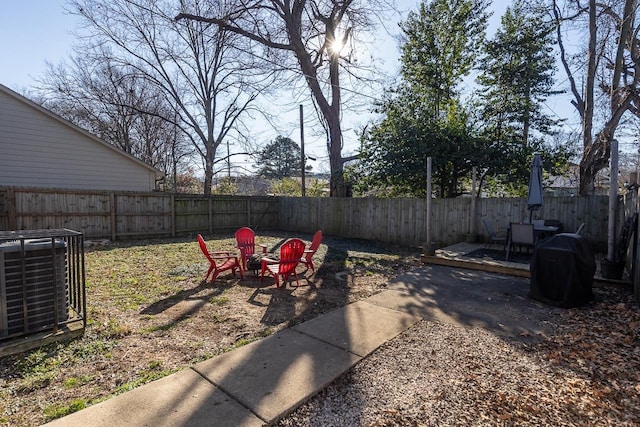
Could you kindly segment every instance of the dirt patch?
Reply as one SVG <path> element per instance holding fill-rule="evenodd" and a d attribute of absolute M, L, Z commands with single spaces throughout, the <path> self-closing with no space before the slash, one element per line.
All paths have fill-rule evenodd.
<path fill-rule="evenodd" d="M 244 281 L 225 273 L 213 283 L 204 283 L 202 279 L 208 266 L 194 239 L 136 242 L 86 249 L 88 326 L 84 337 L 65 344 L 54 344 L 20 355 L 0 359 L 0 424 L 12 426 L 35 426 L 172 373 L 201 361 L 381 291 L 393 277 L 419 264 L 419 250 L 356 240 L 349 240 L 325 237 L 315 257 L 316 272 L 299 268 L 300 286 L 294 287 L 291 282 L 277 290 L 272 277 L 266 277 L 263 283 L 253 272 L 245 272 Z M 228 236 L 208 236 L 207 243 L 211 250 L 234 250 L 234 241 Z M 264 243 L 276 254 L 287 234 L 259 235 L 256 243 Z M 312 235 L 298 235 L 309 243 Z"/>

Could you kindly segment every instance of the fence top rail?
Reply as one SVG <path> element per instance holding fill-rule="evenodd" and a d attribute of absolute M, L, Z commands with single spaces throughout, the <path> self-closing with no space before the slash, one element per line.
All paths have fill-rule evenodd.
<path fill-rule="evenodd" d="M 275 201 L 282 196 L 275 196 L 263 195 L 259 196 L 245 195 L 209 195 L 197 194 L 175 193 L 161 193 L 175 196 L 176 200 L 188 199 L 205 199 L 228 200 L 245 200 L 247 199 L 254 200 Z"/>
<path fill-rule="evenodd" d="M 79 236 L 83 234 L 77 231 L 66 229 L 37 229 L 35 230 L 28 230 L 6 231 L 0 231 L 0 240 L 18 240 L 40 238 L 50 238 L 74 236 Z"/>

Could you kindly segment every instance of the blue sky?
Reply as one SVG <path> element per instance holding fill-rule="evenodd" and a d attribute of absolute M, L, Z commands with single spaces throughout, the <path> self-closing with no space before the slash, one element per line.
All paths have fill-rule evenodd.
<path fill-rule="evenodd" d="M 0 25 L 0 58 L 2 58 L 2 67 L 0 67 L 0 83 L 18 91 L 33 85 L 33 78 L 42 75 L 45 69 L 45 60 L 56 64 L 70 53 L 73 36 L 69 33 L 75 27 L 76 19 L 63 13 L 63 0 L 3 0 L 2 5 L 2 25 Z"/>

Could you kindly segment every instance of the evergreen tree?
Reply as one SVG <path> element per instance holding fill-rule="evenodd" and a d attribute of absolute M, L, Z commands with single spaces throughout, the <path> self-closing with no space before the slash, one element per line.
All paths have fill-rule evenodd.
<path fill-rule="evenodd" d="M 493 39 L 486 43 L 483 57 L 480 63 L 481 74 L 477 80 L 483 87 L 481 94 L 482 105 L 481 116 L 489 137 L 498 143 L 518 142 L 526 147 L 532 145 L 533 131 L 537 131 L 540 136 L 554 134 L 554 126 L 559 123 L 543 111 L 542 105 L 548 97 L 559 92 L 553 91 L 555 64 L 555 59 L 553 55 L 554 27 L 552 22 L 545 22 L 542 11 L 533 9 L 527 10 L 523 1 L 516 0 L 512 8 L 508 8 L 501 21 L 501 25 Z"/>
<path fill-rule="evenodd" d="M 553 90 L 555 69 L 553 23 L 545 20 L 544 11 L 521 0 L 516 0 L 511 8 L 507 9 L 501 20 L 501 25 L 494 37 L 485 44 L 479 66 L 481 73 L 477 80 L 481 86 L 478 113 L 484 137 L 490 141 L 494 150 L 501 153 L 502 161 L 490 163 L 481 171 L 491 185 L 493 194 L 522 194 L 527 185 L 530 168 L 530 161 L 534 152 L 541 152 L 546 171 L 559 174 L 574 153 L 573 147 L 552 144 L 547 141 L 556 134 L 556 127 L 559 122 L 544 112 L 543 105 L 548 97 L 559 92 Z"/>
<path fill-rule="evenodd" d="M 291 139 L 283 136 L 279 136 L 264 148 L 259 156 L 259 162 L 262 166 L 258 173 L 261 176 L 265 178 L 273 178 L 277 179 L 295 176 L 301 176 L 301 150 L 297 143 Z M 307 166 L 306 170 L 310 170 L 311 166 Z"/>
<path fill-rule="evenodd" d="M 354 171 L 355 176 L 361 180 L 356 187 L 361 193 L 374 188 L 379 195 L 395 197 L 418 196 L 423 198 L 426 194 L 426 158 L 432 156 L 432 165 L 433 191 L 441 197 L 457 197 L 464 191 L 462 185 L 474 166 L 484 165 L 498 157 L 484 139 L 477 137 L 470 125 L 467 112 L 458 104 L 449 108 L 450 115 L 447 120 L 433 120 L 429 117 L 430 112 L 420 108 L 420 102 L 413 92 L 406 92 L 388 101 L 383 107 L 386 117 L 367 132 L 361 158 L 365 159 Z"/>
<path fill-rule="evenodd" d="M 489 4 L 488 0 L 435 0 L 428 3 L 424 1 L 420 4 L 418 12 L 411 12 L 401 27 L 406 37 L 406 42 L 402 48 L 402 76 L 405 81 L 424 95 L 423 102 L 431 106 L 434 118 L 438 117 L 440 112 L 445 110 L 451 102 L 456 103 L 459 95 L 457 90 L 463 78 L 473 69 L 485 38 L 485 32 L 489 15 L 486 10 Z"/>
<path fill-rule="evenodd" d="M 486 10 L 488 3 L 484 0 L 435 0 L 429 3 L 423 0 L 417 12 L 410 13 L 406 22 L 401 25 L 406 37 L 406 42 L 402 49 L 402 82 L 398 88 L 389 91 L 387 99 L 379 108 L 379 112 L 385 115 L 385 119 L 371 127 L 363 137 L 362 165 L 353 175 L 368 181 L 368 186 L 386 189 L 388 195 L 409 195 L 424 196 L 426 187 L 426 158 L 430 156 L 433 160 L 434 189 L 442 197 L 456 197 L 462 193 L 462 179 L 468 175 L 474 165 L 483 164 L 489 152 L 483 140 L 475 137 L 469 120 L 469 116 L 460 99 L 459 87 L 463 78 L 471 71 L 480 52 L 488 17 Z"/>

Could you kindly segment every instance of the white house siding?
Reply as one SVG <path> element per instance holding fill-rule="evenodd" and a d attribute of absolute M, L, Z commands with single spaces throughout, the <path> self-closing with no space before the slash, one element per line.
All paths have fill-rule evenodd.
<path fill-rule="evenodd" d="M 155 189 L 155 178 L 160 175 L 159 171 L 84 131 L 0 85 L 0 186 L 98 190 L 147 192 Z"/>

